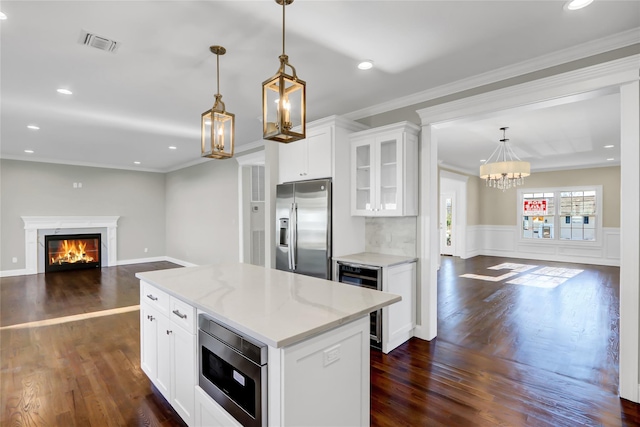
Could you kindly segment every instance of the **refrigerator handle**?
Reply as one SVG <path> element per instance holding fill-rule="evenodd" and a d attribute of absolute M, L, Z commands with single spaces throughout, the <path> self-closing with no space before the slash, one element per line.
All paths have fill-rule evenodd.
<path fill-rule="evenodd" d="M 297 203 L 292 203 L 291 208 L 290 216 L 291 220 L 290 229 L 291 237 L 289 250 L 290 260 L 290 269 L 295 272 L 296 268 L 296 263 L 297 241 Z"/>

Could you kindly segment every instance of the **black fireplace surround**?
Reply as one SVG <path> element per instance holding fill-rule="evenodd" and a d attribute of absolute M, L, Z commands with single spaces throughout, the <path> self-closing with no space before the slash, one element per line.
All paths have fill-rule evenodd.
<path fill-rule="evenodd" d="M 45 253 L 45 273 L 60 271 L 97 268 L 101 268 L 101 234 L 73 234 L 71 235 L 46 235 L 44 247 Z"/>

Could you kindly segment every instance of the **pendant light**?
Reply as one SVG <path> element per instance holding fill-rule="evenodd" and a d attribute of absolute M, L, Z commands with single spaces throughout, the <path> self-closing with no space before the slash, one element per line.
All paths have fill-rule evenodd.
<path fill-rule="evenodd" d="M 217 67 L 217 91 L 214 104 L 212 108 L 201 115 L 201 141 L 202 157 L 221 159 L 227 159 L 233 157 L 234 149 L 235 115 L 226 111 L 226 108 L 219 90 L 219 57 L 227 52 L 223 46 L 211 46 L 209 50 L 216 55 Z"/>
<path fill-rule="evenodd" d="M 499 189 L 503 191 L 510 188 L 515 187 L 524 183 L 524 178 L 530 175 L 530 163 L 522 160 L 514 153 L 509 143 L 509 139 L 506 138 L 506 131 L 509 127 L 502 127 L 503 136 L 498 147 L 494 151 L 484 164 L 480 166 L 480 177 L 485 180 L 487 186 Z"/>
<path fill-rule="evenodd" d="M 279 57 L 280 67 L 275 75 L 263 83 L 263 113 L 262 117 L 263 127 L 263 139 L 287 143 L 303 139 L 306 135 L 306 83 L 298 78 L 295 69 L 288 61 L 288 57 L 285 53 L 285 8 L 294 0 L 275 0 L 282 8 L 283 25 L 282 30 L 282 53 Z M 291 74 L 286 74 L 285 67 L 291 68 Z"/>

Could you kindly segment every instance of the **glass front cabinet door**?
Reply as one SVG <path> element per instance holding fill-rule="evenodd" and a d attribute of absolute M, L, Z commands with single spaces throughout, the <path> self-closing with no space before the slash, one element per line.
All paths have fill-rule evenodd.
<path fill-rule="evenodd" d="M 417 138 L 419 127 L 408 122 L 404 122 L 399 124 L 358 132 L 351 135 L 352 186 L 351 191 L 352 215 L 359 216 L 417 216 L 417 197 L 418 163 Z"/>

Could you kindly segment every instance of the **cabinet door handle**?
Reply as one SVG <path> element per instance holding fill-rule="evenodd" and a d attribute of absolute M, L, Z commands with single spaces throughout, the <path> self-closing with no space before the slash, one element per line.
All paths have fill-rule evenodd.
<path fill-rule="evenodd" d="M 179 317 L 183 319 L 186 319 L 188 315 L 180 313 L 177 309 L 173 311 L 173 315 L 174 314 Z"/>
<path fill-rule="evenodd" d="M 156 301 L 159 299 L 151 294 L 148 294 L 147 297 L 148 298 L 154 301 Z"/>
<path fill-rule="evenodd" d="M 147 315 L 147 319 L 151 321 L 155 320 L 153 319 L 155 318 L 151 315 Z"/>
<path fill-rule="evenodd" d="M 169 335 L 173 332 L 170 330 L 168 330 L 166 331 L 167 335 Z"/>

